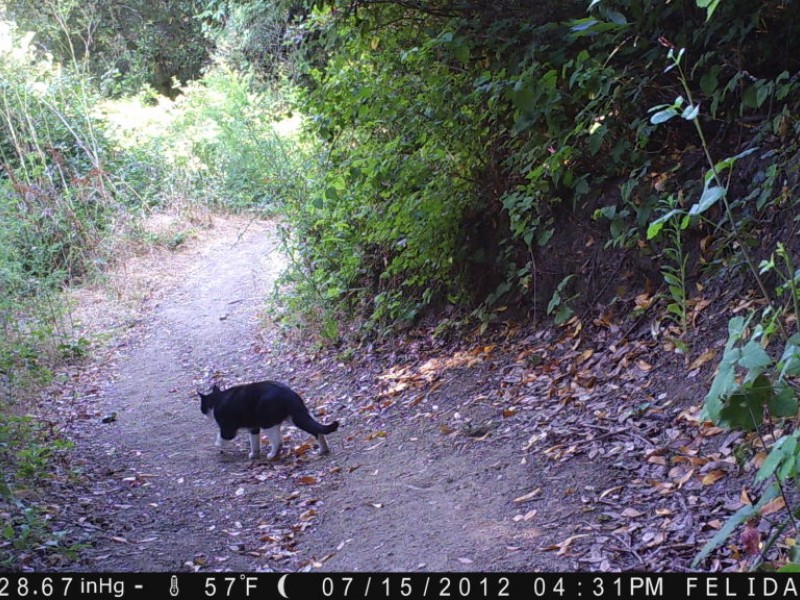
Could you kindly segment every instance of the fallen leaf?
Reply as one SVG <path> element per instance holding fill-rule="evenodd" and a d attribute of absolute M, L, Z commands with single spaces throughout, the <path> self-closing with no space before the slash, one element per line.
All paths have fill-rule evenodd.
<path fill-rule="evenodd" d="M 576 540 L 587 536 L 590 534 L 580 534 L 571 536 L 565 540 L 558 544 L 547 549 L 558 549 L 557 555 L 561 556 L 562 555 L 566 554 L 571 544 Z"/>
<path fill-rule="evenodd" d="M 245 489 L 242 487 L 241 487 L 237 489 L 235 493 L 235 496 L 241 496 L 245 494 Z"/>
<path fill-rule="evenodd" d="M 310 476 L 302 476 L 298 478 L 298 482 L 305 485 L 313 485 L 318 483 L 318 479 L 316 477 Z"/>
<path fill-rule="evenodd" d="M 299 517 L 300 521 L 304 521 L 304 522 L 308 521 L 312 519 L 317 515 L 317 511 L 314 509 L 310 509 L 302 513 Z"/>
<path fill-rule="evenodd" d="M 514 503 L 521 503 L 530 501 L 537 497 L 541 492 L 541 488 L 537 488 L 529 493 L 522 496 L 518 497 L 513 500 Z"/>
<path fill-rule="evenodd" d="M 775 513 L 780 511 L 785 508 L 785 501 L 783 497 L 778 497 L 763 506 L 760 511 L 761 516 L 768 516 Z"/>
<path fill-rule="evenodd" d="M 653 369 L 653 366 L 645 361 L 641 359 L 639 360 L 638 360 L 636 364 L 639 369 L 643 371 L 647 372 Z"/>
<path fill-rule="evenodd" d="M 706 352 L 693 361 L 690 365 L 688 370 L 691 371 L 698 369 L 705 364 L 714 359 L 716 352 L 714 349 L 711 349 Z"/>
<path fill-rule="evenodd" d="M 636 518 L 640 517 L 643 513 L 633 508 L 627 508 L 621 513 L 623 517 L 632 518 Z"/>
<path fill-rule="evenodd" d="M 474 561 L 468 558 L 457 558 L 459 559 L 457 560 L 463 564 L 473 564 Z"/>
<path fill-rule="evenodd" d="M 654 300 L 654 296 L 650 296 L 648 293 L 643 293 L 635 297 L 635 308 L 640 310 L 649 308 L 652 304 Z"/>
<path fill-rule="evenodd" d="M 695 472 L 695 469 L 690 469 L 684 476 L 679 479 L 678 484 L 678 489 L 682 489 L 682 488 L 693 476 Z"/>
<path fill-rule="evenodd" d="M 710 472 L 703 477 L 702 482 L 703 485 L 706 486 L 712 485 L 727 475 L 727 472 L 721 469 L 717 469 Z"/>
<path fill-rule="evenodd" d="M 621 486 L 616 486 L 608 489 L 601 493 L 599 497 L 601 499 L 605 498 L 607 496 L 623 489 L 625 486 L 619 485 Z"/>
<path fill-rule="evenodd" d="M 530 511 L 523 515 L 521 514 L 515 515 L 512 520 L 516 522 L 524 521 L 525 522 L 529 521 L 537 515 L 538 511 L 534 509 Z"/>
<path fill-rule="evenodd" d="M 313 443 L 305 443 L 293 449 L 293 452 L 296 457 L 301 457 L 308 453 L 313 447 Z"/>

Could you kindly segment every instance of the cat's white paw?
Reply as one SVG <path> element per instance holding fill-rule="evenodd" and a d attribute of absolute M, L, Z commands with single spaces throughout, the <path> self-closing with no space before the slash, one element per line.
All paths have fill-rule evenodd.
<path fill-rule="evenodd" d="M 248 455 L 249 459 L 252 460 L 256 459 L 257 458 L 260 456 L 260 452 L 250 452 Z"/>

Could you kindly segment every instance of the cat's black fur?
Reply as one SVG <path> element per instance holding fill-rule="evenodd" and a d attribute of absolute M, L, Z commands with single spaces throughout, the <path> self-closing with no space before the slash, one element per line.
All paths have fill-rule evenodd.
<path fill-rule="evenodd" d="M 256 458 L 260 452 L 260 429 L 266 429 L 271 441 L 270 460 L 277 455 L 281 446 L 280 424 L 289 418 L 299 428 L 315 436 L 319 442 L 321 455 L 329 451 L 325 435 L 337 431 L 339 424 L 337 420 L 326 426 L 318 422 L 312 417 L 300 396 L 286 385 L 272 381 L 262 381 L 247 384 L 237 385 L 223 391 L 215 384 L 209 394 L 200 393 L 202 413 L 216 421 L 220 429 L 216 445 L 221 446 L 235 437 L 238 430 L 243 428 L 249 430 L 251 447 L 250 458 Z"/>

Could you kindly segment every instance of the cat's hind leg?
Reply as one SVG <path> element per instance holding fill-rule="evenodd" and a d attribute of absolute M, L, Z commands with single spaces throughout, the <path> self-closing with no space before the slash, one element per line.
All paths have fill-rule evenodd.
<path fill-rule="evenodd" d="M 249 459 L 256 459 L 260 454 L 260 428 L 255 428 L 250 430 L 250 448 Z"/>
<path fill-rule="evenodd" d="M 268 460 L 273 460 L 279 454 L 282 444 L 282 438 L 280 425 L 276 425 L 265 430 L 269 436 L 271 447 L 268 456 Z"/>

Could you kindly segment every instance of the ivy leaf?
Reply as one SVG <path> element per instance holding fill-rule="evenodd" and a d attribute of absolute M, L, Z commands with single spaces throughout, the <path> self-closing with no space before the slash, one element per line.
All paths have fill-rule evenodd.
<path fill-rule="evenodd" d="M 787 376 L 795 377 L 800 375 L 800 334 L 794 334 L 788 341 L 783 353 L 778 363 L 780 371 L 781 380 Z"/>
<path fill-rule="evenodd" d="M 454 47 L 453 52 L 455 56 L 461 63 L 465 65 L 469 63 L 471 52 L 469 46 L 463 43 L 462 43 Z"/>
<path fill-rule="evenodd" d="M 621 13 L 617 11 L 613 10 L 608 10 L 607 15 L 608 19 L 613 23 L 620 26 L 627 25 L 628 22 L 625 16 Z"/>
<path fill-rule="evenodd" d="M 709 169 L 704 176 L 704 181 L 708 184 L 716 175 L 719 176 L 724 171 L 733 166 L 738 160 L 751 154 L 757 150 L 757 148 L 751 148 L 741 152 L 734 156 L 725 158 L 714 165 L 714 169 Z"/>
<path fill-rule="evenodd" d="M 735 376 L 735 367 L 741 355 L 741 349 L 735 347 L 737 343 L 743 336 L 747 321 L 742 317 L 736 317 L 728 323 L 729 336 L 722 359 L 717 369 L 717 373 L 707 394 L 704 401 L 703 416 L 719 425 L 720 413 L 723 407 L 723 398 L 730 396 L 737 388 Z"/>
<path fill-rule="evenodd" d="M 766 352 L 756 340 L 750 340 L 742 349 L 742 356 L 739 362 L 741 366 L 751 371 L 751 373 L 755 371 L 759 373 L 771 365 L 772 360 Z"/>

